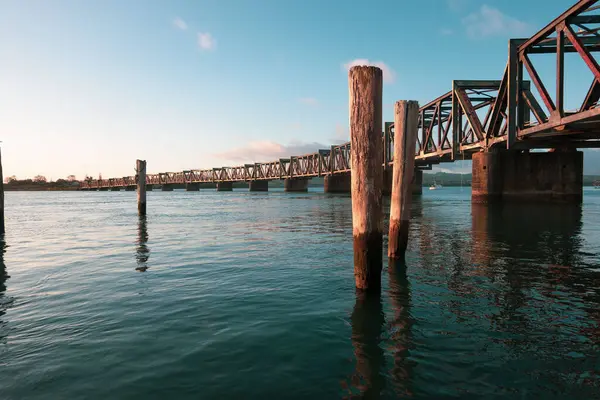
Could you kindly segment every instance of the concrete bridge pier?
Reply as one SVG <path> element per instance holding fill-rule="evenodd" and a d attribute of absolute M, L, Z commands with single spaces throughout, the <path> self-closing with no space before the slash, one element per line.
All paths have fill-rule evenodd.
<path fill-rule="evenodd" d="M 112 187 L 108 188 L 102 188 L 99 190 L 105 190 L 116 191 L 120 191 L 121 188 L 119 187 Z"/>
<path fill-rule="evenodd" d="M 412 194 L 413 196 L 418 195 L 422 195 L 423 187 L 423 171 L 419 169 L 415 169 L 414 171 L 412 183 L 411 182 L 412 190 Z"/>
<path fill-rule="evenodd" d="M 324 177 L 324 193 L 351 193 L 351 174 L 349 173 L 340 174 L 328 175 Z"/>
<path fill-rule="evenodd" d="M 417 196 L 422 195 L 423 177 L 423 171 L 415 168 L 413 174 L 413 179 L 411 185 L 411 192 L 413 196 Z M 383 175 L 384 179 L 384 184 L 383 188 L 382 193 L 387 196 L 391 194 L 393 173 L 392 168 L 385 170 Z"/>
<path fill-rule="evenodd" d="M 187 191 L 199 191 L 200 189 L 200 184 L 198 183 L 187 183 L 185 189 Z"/>
<path fill-rule="evenodd" d="M 163 184 L 161 188 L 161 191 L 165 192 L 169 192 L 174 190 L 173 185 L 169 184 Z"/>
<path fill-rule="evenodd" d="M 250 181 L 249 182 L 249 191 L 252 192 L 264 192 L 268 191 L 268 180 L 252 180 Z"/>
<path fill-rule="evenodd" d="M 217 191 L 232 191 L 233 189 L 233 182 L 229 181 L 229 182 L 224 181 L 222 182 L 217 182 Z"/>
<path fill-rule="evenodd" d="M 136 191 L 136 186 L 130 185 L 131 186 L 126 186 L 125 189 L 125 191 Z"/>
<path fill-rule="evenodd" d="M 308 190 L 308 179 L 306 178 L 287 178 L 289 179 L 284 179 L 284 188 L 285 192 L 307 192 Z"/>
<path fill-rule="evenodd" d="M 506 150 L 491 152 L 480 152 L 473 155 L 472 160 L 472 203 L 483 203 L 516 201 L 523 202 L 529 201 L 542 202 L 581 203 L 583 198 L 583 152 L 574 150 L 541 152 L 517 151 Z"/>
<path fill-rule="evenodd" d="M 155 185 L 152 184 L 146 184 L 146 191 L 151 191 L 153 190 L 153 186 Z"/>

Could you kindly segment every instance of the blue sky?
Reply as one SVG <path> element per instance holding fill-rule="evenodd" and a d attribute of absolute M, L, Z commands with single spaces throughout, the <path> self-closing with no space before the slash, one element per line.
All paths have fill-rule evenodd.
<path fill-rule="evenodd" d="M 428 2 L 388 0 L 366 2 L 265 0 L 158 1 L 123 0 L 87 1 L 0 0 L 0 127 L 5 175 L 24 177 L 42 174 L 54 179 L 74 174 L 80 177 L 102 173 L 104 177 L 132 175 L 136 158 L 147 159 L 149 172 L 203 168 L 269 160 L 313 150 L 347 140 L 348 103 L 347 66 L 357 61 L 375 63 L 384 69 L 384 120 L 391 120 L 394 100 L 415 99 L 424 103 L 449 90 L 453 79 L 500 79 L 506 62 L 508 38 L 530 36 L 566 9 L 572 3 L 558 0 L 432 0 Z M 588 80 L 574 80 L 579 90 L 587 90 Z"/>

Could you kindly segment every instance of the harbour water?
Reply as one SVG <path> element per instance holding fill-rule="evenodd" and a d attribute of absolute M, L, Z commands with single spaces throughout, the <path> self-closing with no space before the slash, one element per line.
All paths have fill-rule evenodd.
<path fill-rule="evenodd" d="M 7 231 L 0 273 L 0 399 L 229 399 L 287 398 L 291 399 L 378 398 L 600 398 L 600 191 L 585 188 L 583 206 L 471 206 L 469 189 L 446 187 L 414 199 L 409 248 L 405 265 L 384 265 L 382 296 L 368 299 L 354 292 L 350 195 L 328 195 L 317 191 L 296 195 L 275 190 L 265 193 L 200 191 L 148 192 L 148 217 L 138 219 L 134 192 L 10 192 L 6 194 Z"/>

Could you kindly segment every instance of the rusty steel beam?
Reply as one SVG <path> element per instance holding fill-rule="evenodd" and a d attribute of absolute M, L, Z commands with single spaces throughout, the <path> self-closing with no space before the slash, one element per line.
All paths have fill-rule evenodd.
<path fill-rule="evenodd" d="M 547 38 L 551 34 L 555 31 L 557 26 L 568 18 L 576 16 L 590 7 L 600 0 L 580 0 L 566 11 L 547 25 L 541 30 L 534 35 L 529 39 L 522 44 L 522 48 L 532 47 L 543 39 Z"/>
<path fill-rule="evenodd" d="M 596 61 L 586 49 L 584 44 L 578 38 L 569 25 L 566 24 L 562 26 L 564 33 L 571 43 L 575 48 L 585 63 L 594 75 L 597 80 L 600 80 L 600 67 Z"/>
<path fill-rule="evenodd" d="M 588 91 L 581 107 L 580 111 L 588 110 L 597 103 L 600 99 L 600 84 L 598 80 L 594 79 Z"/>
<path fill-rule="evenodd" d="M 554 103 L 547 90 L 543 84 L 537 72 L 531 63 L 527 55 L 523 54 L 521 57 L 521 61 L 527 70 L 530 76 L 532 81 L 537 89 L 542 99 L 548 110 L 552 114 L 556 112 L 556 107 Z"/>

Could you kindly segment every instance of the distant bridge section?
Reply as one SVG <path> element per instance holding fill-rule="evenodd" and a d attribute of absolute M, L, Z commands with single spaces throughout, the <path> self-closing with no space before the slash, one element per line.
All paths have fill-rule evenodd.
<path fill-rule="evenodd" d="M 600 67 L 594 55 L 600 48 L 600 0 L 580 0 L 529 39 L 510 39 L 508 60 L 501 80 L 454 80 L 451 90 L 420 108 L 415 163 L 416 169 L 429 169 L 434 164 L 472 158 L 481 153 L 495 153 L 501 150 L 526 152 L 530 149 L 547 148 L 566 150 L 600 146 Z M 350 169 L 350 142 L 309 154 L 293 156 L 273 161 L 229 167 L 148 174 L 146 180 L 148 185 L 161 185 L 266 181 L 280 179 L 288 180 L 349 175 Z M 574 55 L 589 69 L 591 83 L 585 96 L 574 110 L 565 110 L 565 57 L 568 53 Z M 133 187 L 136 181 L 134 176 L 120 178 L 90 179 L 81 184 L 82 189 Z M 393 163 L 393 146 L 394 130 L 393 123 L 386 123 L 382 138 L 385 144 L 381 167 L 388 171 Z M 543 81 L 538 72 L 539 60 L 535 58 L 540 54 L 555 54 L 555 63 L 551 64 L 555 72 L 551 83 Z M 555 88 L 552 94 L 547 87 Z"/>

